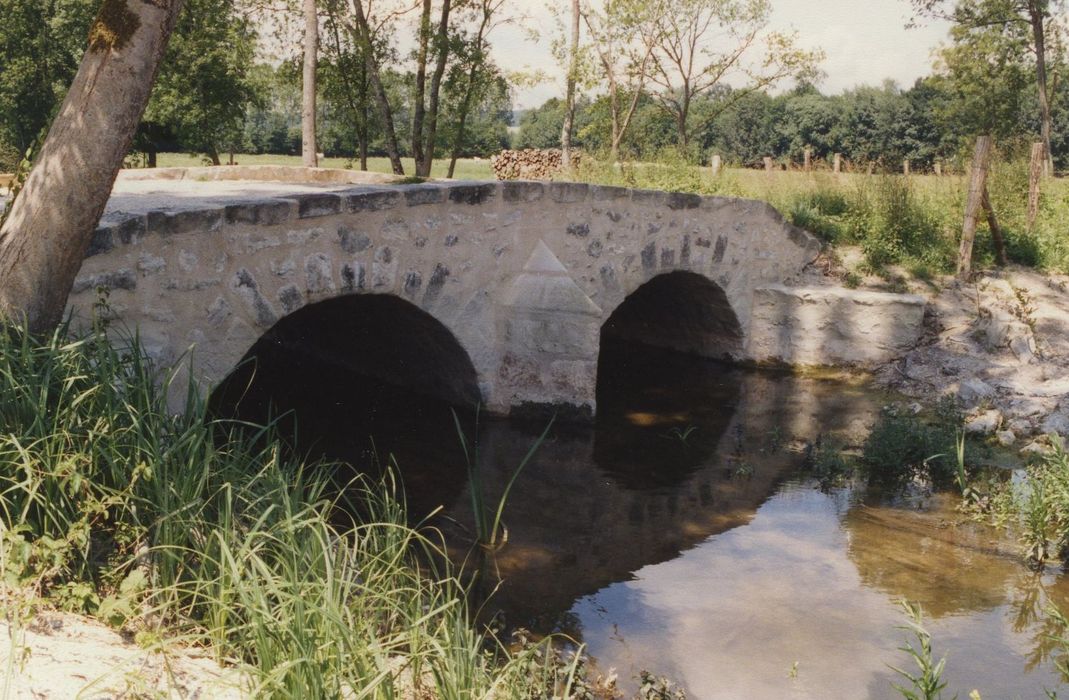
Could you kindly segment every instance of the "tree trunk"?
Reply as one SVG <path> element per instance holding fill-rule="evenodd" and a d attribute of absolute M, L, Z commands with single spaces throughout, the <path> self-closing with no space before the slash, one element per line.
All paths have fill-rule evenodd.
<path fill-rule="evenodd" d="M 973 246 L 978 216 L 983 203 L 988 166 L 991 150 L 991 136 L 982 134 L 977 140 L 972 161 L 970 179 L 965 210 L 962 236 L 960 244 L 957 272 L 958 276 L 964 279 L 968 277 L 971 271 L 971 263 Z"/>
<path fill-rule="evenodd" d="M 478 68 L 479 64 L 473 61 L 469 71 L 464 97 L 461 103 L 450 161 L 447 172 L 447 178 L 453 178 L 456 164 L 463 146 L 465 135 L 467 118 L 470 110 L 471 101 L 473 97 Z"/>
<path fill-rule="evenodd" d="M 432 6 L 431 0 L 423 0 L 419 29 L 419 41 L 412 101 L 413 105 L 413 112 L 411 134 L 411 143 L 412 153 L 415 165 L 415 175 L 420 176 L 423 160 L 423 127 L 425 119 L 426 68 L 430 39 L 430 17 Z"/>
<path fill-rule="evenodd" d="M 997 261 L 1000 266 L 1006 266 L 1008 262 L 1005 243 L 1001 228 L 998 223 L 996 214 L 991 203 L 989 194 L 985 184 L 982 196 L 982 206 L 986 215 L 988 226 L 992 236 L 996 252 L 996 257 Z"/>
<path fill-rule="evenodd" d="M 1036 143 L 1032 145 L 1029 173 L 1029 188 L 1027 210 L 1027 225 L 1029 230 L 1033 229 L 1038 213 L 1040 198 L 1040 181 L 1046 160 L 1044 156 L 1045 148 L 1042 143 Z"/>
<path fill-rule="evenodd" d="M 1045 150 L 1044 171 L 1046 175 L 1053 175 L 1053 165 L 1051 143 L 1051 119 L 1047 81 L 1044 16 L 1044 9 L 1037 0 L 1029 0 L 1028 5 L 1029 16 L 1035 45 L 1037 89 L 1040 109 L 1041 131 L 1041 137 Z"/>
<path fill-rule="evenodd" d="M 0 316 L 12 320 L 24 319 L 33 332 L 46 332 L 61 320 L 68 295 L 111 192 L 114 181 L 133 140 L 183 0 L 105 0 L 89 34 L 89 44 L 78 71 L 23 188 L 0 231 Z"/>
<path fill-rule="evenodd" d="M 572 14 L 571 37 L 568 74 L 566 78 L 566 100 L 564 120 L 561 134 L 562 166 L 566 171 L 572 167 L 571 138 L 574 123 L 576 82 L 578 67 L 578 51 L 580 31 L 580 13 L 579 0 L 572 0 Z"/>
<path fill-rule="evenodd" d="M 432 77 L 427 118 L 426 142 L 422 154 L 422 160 L 417 166 L 418 170 L 417 174 L 421 177 L 430 177 L 435 152 L 438 120 L 440 105 L 440 90 L 447 63 L 449 53 L 448 26 L 451 8 L 451 0 L 443 0 L 437 39 L 437 59 L 434 73 Z"/>
<path fill-rule="evenodd" d="M 302 160 L 305 167 L 313 168 L 318 166 L 316 129 L 316 104 L 318 48 L 318 14 L 315 0 L 304 0 L 304 16 L 305 22 L 304 45 L 302 113 Z"/>
<path fill-rule="evenodd" d="M 357 38 L 364 54 L 367 73 L 373 92 L 383 126 L 386 147 L 393 173 L 397 175 L 404 175 L 404 170 L 399 151 L 394 124 L 393 112 L 380 75 L 379 66 L 374 54 L 374 49 L 367 17 L 363 11 L 362 0 L 353 0 L 354 13 L 357 23 Z"/>

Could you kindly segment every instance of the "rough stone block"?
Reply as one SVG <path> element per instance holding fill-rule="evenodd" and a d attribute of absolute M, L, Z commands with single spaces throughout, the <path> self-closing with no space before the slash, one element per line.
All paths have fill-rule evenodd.
<path fill-rule="evenodd" d="M 631 190 L 624 187 L 600 185 L 590 185 L 591 198 L 595 201 L 608 201 L 628 198 L 631 194 Z"/>
<path fill-rule="evenodd" d="M 835 287 L 789 287 L 775 285 L 754 289 L 747 355 L 751 360 L 795 365 L 838 365 L 871 367 L 895 358 L 914 346 L 922 334 L 925 300 L 918 296 L 843 289 Z"/>
<path fill-rule="evenodd" d="M 310 193 L 308 194 L 301 194 L 294 197 L 298 203 L 298 217 L 302 219 L 338 214 L 341 210 L 342 202 L 341 196 L 330 193 Z"/>
<path fill-rule="evenodd" d="M 147 216 L 147 232 L 162 235 L 171 235 L 185 233 L 206 233 L 213 232 L 219 229 L 223 220 L 223 209 L 216 209 L 194 210 L 167 212 L 162 211 L 150 212 Z"/>
<path fill-rule="evenodd" d="M 543 183 L 531 181 L 506 181 L 502 183 L 503 197 L 504 201 L 508 203 L 526 203 L 538 201 L 542 199 L 544 195 L 545 187 Z"/>
<path fill-rule="evenodd" d="M 497 186 L 493 183 L 484 183 L 482 184 L 476 184 L 454 185 L 449 186 L 449 201 L 455 203 L 461 203 L 469 205 L 480 205 L 492 199 L 497 194 Z"/>
<path fill-rule="evenodd" d="M 106 253 L 112 250 L 114 246 L 114 239 L 113 230 L 108 227 L 102 227 L 95 230 L 85 256 L 87 258 Z"/>
<path fill-rule="evenodd" d="M 441 186 L 433 184 L 419 184 L 417 185 L 408 185 L 398 188 L 403 192 L 406 204 L 410 206 L 439 203 L 444 200 L 444 193 Z"/>
<path fill-rule="evenodd" d="M 345 204 L 348 212 L 373 212 L 396 208 L 402 200 L 401 192 L 397 190 L 372 190 L 370 191 L 361 191 L 345 195 Z"/>
<path fill-rule="evenodd" d="M 237 224 L 242 223 L 267 226 L 276 225 L 290 220 L 294 217 L 298 204 L 292 200 L 265 200 L 261 201 L 228 205 L 225 209 L 225 218 L 228 224 Z"/>
<path fill-rule="evenodd" d="M 666 203 L 671 210 L 694 209 L 699 207 L 701 203 L 701 196 L 696 194 L 677 192 L 667 193 Z"/>
<path fill-rule="evenodd" d="M 111 291 L 116 289 L 130 291 L 136 290 L 137 280 L 135 273 L 131 270 L 123 268 L 116 271 L 96 274 L 77 278 L 73 285 L 71 293 L 75 294 L 100 288 Z"/>
<path fill-rule="evenodd" d="M 659 207 L 664 205 L 668 195 L 662 191 L 636 189 L 632 191 L 631 200 L 636 204 L 653 207 Z"/>
<path fill-rule="evenodd" d="M 555 202 L 560 203 L 576 203 L 585 201 L 589 193 L 590 186 L 585 183 L 557 182 L 552 182 L 549 186 L 551 199 Z"/>

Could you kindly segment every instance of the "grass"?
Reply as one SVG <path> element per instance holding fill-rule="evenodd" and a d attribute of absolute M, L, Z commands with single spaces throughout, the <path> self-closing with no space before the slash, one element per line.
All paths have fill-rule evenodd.
<path fill-rule="evenodd" d="M 458 159 L 454 178 L 464 180 L 493 180 L 494 176 L 488 159 Z M 235 161 L 240 165 L 274 165 L 297 166 L 303 165 L 300 156 L 262 154 L 258 155 L 240 154 L 235 156 Z M 210 164 L 202 156 L 179 153 L 160 153 L 157 162 L 158 167 L 196 167 Z M 360 162 L 345 158 L 320 158 L 320 168 L 357 169 Z M 384 157 L 369 157 L 368 162 L 368 170 L 372 172 L 387 173 L 392 172 L 389 160 Z M 448 166 L 448 159 L 439 159 L 434 162 L 432 169 L 432 178 L 445 178 Z M 413 158 L 402 158 L 405 174 L 411 175 L 415 170 Z"/>
<path fill-rule="evenodd" d="M 191 391 L 187 409 L 176 417 L 166 410 L 165 391 L 135 337 L 105 336 L 103 329 L 73 339 L 64 328 L 41 340 L 17 328 L 0 331 L 0 535 L 0 610 L 15 633 L 38 606 L 53 606 L 94 615 L 145 639 L 165 639 L 209 648 L 221 662 L 239 667 L 252 697 L 481 698 L 577 697 L 585 683 L 577 664 L 544 643 L 513 651 L 473 625 L 467 594 L 433 530 L 407 527 L 404 509 L 390 481 L 334 484 L 325 466 L 287 461 L 266 427 L 249 433 L 232 424 L 207 422 L 203 400 Z"/>

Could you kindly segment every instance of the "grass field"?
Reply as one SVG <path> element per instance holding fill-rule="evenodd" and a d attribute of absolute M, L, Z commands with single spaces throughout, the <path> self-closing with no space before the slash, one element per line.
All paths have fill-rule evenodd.
<path fill-rule="evenodd" d="M 454 178 L 481 180 L 494 179 L 488 160 L 459 159 Z M 301 156 L 274 155 L 268 154 L 258 155 L 240 154 L 235 156 L 235 162 L 240 165 L 275 165 L 298 166 L 302 165 Z M 178 153 L 160 153 L 157 160 L 158 167 L 193 167 L 211 164 L 203 156 Z M 358 162 L 347 158 L 325 158 L 320 160 L 320 168 L 358 169 Z M 389 160 L 384 157 L 373 157 L 368 159 L 368 170 L 374 172 L 391 173 Z M 432 168 L 432 178 L 445 178 L 448 166 L 448 159 L 440 159 L 435 161 Z M 406 175 L 411 175 L 415 170 L 413 158 L 402 159 Z"/>

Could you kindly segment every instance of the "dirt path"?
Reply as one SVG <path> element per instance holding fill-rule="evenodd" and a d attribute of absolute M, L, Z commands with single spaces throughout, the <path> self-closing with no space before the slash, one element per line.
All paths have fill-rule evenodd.
<path fill-rule="evenodd" d="M 97 700 L 127 698 L 191 698 L 229 700 L 244 697 L 240 691 L 240 674 L 233 670 L 224 669 L 203 653 L 175 644 L 164 645 L 158 650 L 146 650 L 101 623 L 75 615 L 48 612 L 39 614 L 25 627 L 14 630 L 4 621 L 0 625 L 0 697 L 30 700 L 71 700 L 78 698 Z"/>

